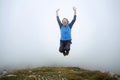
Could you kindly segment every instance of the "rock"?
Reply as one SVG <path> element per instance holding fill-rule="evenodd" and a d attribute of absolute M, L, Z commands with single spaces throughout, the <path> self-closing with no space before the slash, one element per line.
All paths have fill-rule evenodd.
<path fill-rule="evenodd" d="M 57 72 L 60 74 L 61 74 L 61 71 Z"/>
<path fill-rule="evenodd" d="M 37 76 L 35 75 L 30 75 L 27 77 L 32 78 L 35 80 L 37 80 Z"/>
<path fill-rule="evenodd" d="M 29 69 L 29 73 L 32 73 L 31 69 L 30 71 Z"/>
<path fill-rule="evenodd" d="M 2 73 L 2 75 L 8 74 L 7 73 L 7 71 L 5 69 Z"/>
<path fill-rule="evenodd" d="M 6 76 L 8 77 L 15 77 L 17 76 L 13 74 L 9 74 L 9 75 Z"/>

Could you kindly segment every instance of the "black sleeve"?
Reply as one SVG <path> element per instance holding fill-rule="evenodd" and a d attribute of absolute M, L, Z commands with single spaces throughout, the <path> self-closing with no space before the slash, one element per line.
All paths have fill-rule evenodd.
<path fill-rule="evenodd" d="M 57 21 L 59 25 L 60 29 L 62 25 L 62 24 L 59 18 L 59 16 L 57 16 Z"/>
<path fill-rule="evenodd" d="M 69 25 L 71 29 L 73 25 L 76 20 L 76 15 L 74 15 L 73 19 Z"/>

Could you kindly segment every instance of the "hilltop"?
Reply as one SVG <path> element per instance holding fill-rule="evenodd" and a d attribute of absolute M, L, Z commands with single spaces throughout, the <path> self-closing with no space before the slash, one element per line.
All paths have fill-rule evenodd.
<path fill-rule="evenodd" d="M 112 76 L 108 73 L 98 71 L 94 71 L 81 69 L 77 67 L 41 67 L 37 68 L 29 69 L 24 69 L 12 71 L 6 73 L 0 76 L 0 80 L 116 80 L 118 79 L 114 76 Z"/>

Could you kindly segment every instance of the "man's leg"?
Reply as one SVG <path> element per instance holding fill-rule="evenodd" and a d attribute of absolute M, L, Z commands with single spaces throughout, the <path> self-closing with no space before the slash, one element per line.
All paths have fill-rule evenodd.
<path fill-rule="evenodd" d="M 65 49 L 66 53 L 65 51 L 66 55 L 68 55 L 70 50 L 71 40 L 70 41 L 66 41 Z"/>
<path fill-rule="evenodd" d="M 60 41 L 60 43 L 59 52 L 64 53 L 65 52 L 64 47 L 65 46 L 63 41 Z"/>

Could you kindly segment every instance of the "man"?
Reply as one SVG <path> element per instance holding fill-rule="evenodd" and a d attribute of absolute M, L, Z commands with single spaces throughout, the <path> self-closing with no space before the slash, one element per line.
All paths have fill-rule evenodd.
<path fill-rule="evenodd" d="M 73 20 L 69 23 L 68 19 L 67 18 L 63 18 L 62 22 L 60 21 L 58 13 L 60 9 L 57 9 L 56 11 L 56 15 L 57 19 L 60 29 L 61 36 L 60 41 L 60 45 L 59 50 L 62 54 L 63 53 L 64 56 L 68 55 L 70 50 L 70 46 L 72 42 L 70 41 L 72 40 L 71 35 L 71 30 L 73 25 L 76 20 L 76 9 L 77 8 L 73 7 L 74 15 Z"/>

